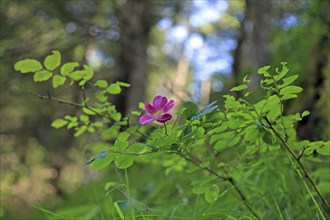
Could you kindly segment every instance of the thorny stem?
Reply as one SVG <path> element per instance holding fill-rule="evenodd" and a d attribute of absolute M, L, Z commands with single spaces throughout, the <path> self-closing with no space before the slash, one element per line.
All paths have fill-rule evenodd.
<path fill-rule="evenodd" d="M 294 159 L 301 169 L 303 173 L 303 177 L 305 177 L 310 183 L 313 188 L 320 198 L 326 211 L 329 213 L 330 213 L 330 207 L 326 200 L 319 190 L 314 182 L 311 178 L 304 166 L 301 162 L 300 159 L 301 155 L 297 157 L 291 148 L 288 144 L 273 126 L 269 120 L 265 115 L 264 118 L 269 126 L 269 127 L 275 134 L 280 140 L 286 149 Z"/>
<path fill-rule="evenodd" d="M 201 167 L 199 162 L 197 162 L 188 157 L 181 153 L 177 152 L 177 156 L 178 155 L 186 160 L 191 163 L 198 167 L 207 171 L 211 174 L 215 176 L 219 179 L 230 182 L 230 183 L 236 191 L 238 194 L 241 200 L 242 201 L 243 201 L 246 206 L 256 218 L 257 219 L 261 219 L 258 215 L 254 210 L 248 201 L 246 197 L 240 189 L 232 177 L 228 175 L 226 176 L 222 176 L 220 175 L 216 172 L 208 167 Z"/>

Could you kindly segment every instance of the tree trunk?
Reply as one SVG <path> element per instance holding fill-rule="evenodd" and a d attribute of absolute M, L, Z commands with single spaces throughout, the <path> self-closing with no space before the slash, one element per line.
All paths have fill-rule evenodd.
<path fill-rule="evenodd" d="M 116 74 L 115 81 L 122 81 L 131 84 L 130 88 L 126 89 L 123 89 L 122 93 L 118 95 L 114 98 L 114 103 L 116 106 L 118 111 L 124 114 L 128 114 L 129 110 L 137 108 L 139 102 L 144 100 L 145 94 L 145 90 L 148 74 L 148 67 L 147 50 L 150 39 L 149 35 L 152 24 L 153 26 L 154 20 L 151 15 L 152 9 L 152 5 L 150 1 L 144 0 L 129 0 L 123 5 L 118 7 L 116 14 L 120 31 L 120 38 L 117 44 L 116 53 Z"/>
<path fill-rule="evenodd" d="M 304 88 L 304 92 L 298 101 L 302 102 L 299 105 L 300 109 L 298 111 L 308 110 L 312 113 L 307 117 L 303 118 L 303 120 L 298 123 L 297 129 L 297 133 L 299 138 L 314 141 L 322 139 L 322 134 L 324 134 L 324 129 L 329 131 L 329 128 L 327 128 L 329 121 L 329 96 L 329 92 L 326 83 L 327 79 L 329 83 L 329 73 L 327 77 L 326 74 L 329 70 L 328 55 L 329 39 L 328 35 L 322 35 L 319 39 L 312 52 L 311 57 L 309 63 L 307 67 L 305 84 Z M 323 106 L 320 105 L 321 99 L 328 100 L 323 102 Z M 326 138 L 329 138 L 329 133 L 325 134 Z"/>
<path fill-rule="evenodd" d="M 234 79 L 234 84 L 235 86 L 241 83 L 241 76 L 246 73 L 250 71 L 254 71 L 258 68 L 266 65 L 269 59 L 268 42 L 269 44 L 271 29 L 271 14 L 272 2 L 270 1 L 246 0 L 245 12 L 245 16 L 241 23 L 240 34 L 237 40 L 237 47 L 234 53 L 233 75 Z"/>

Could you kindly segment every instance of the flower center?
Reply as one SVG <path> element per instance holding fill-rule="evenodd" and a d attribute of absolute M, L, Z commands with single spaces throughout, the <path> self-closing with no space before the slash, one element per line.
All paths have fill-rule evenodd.
<path fill-rule="evenodd" d="M 162 111 L 160 108 L 159 110 L 156 110 L 155 114 L 154 112 L 154 116 L 158 117 L 162 115 Z"/>

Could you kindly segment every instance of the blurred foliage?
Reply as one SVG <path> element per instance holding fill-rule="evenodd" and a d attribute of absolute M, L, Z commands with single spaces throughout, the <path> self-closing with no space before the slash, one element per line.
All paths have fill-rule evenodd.
<path fill-rule="evenodd" d="M 186 175 L 171 169 L 165 176 L 163 163 L 147 164 L 141 162 L 128 170 L 128 181 L 123 171 L 119 171 L 112 165 L 102 170 L 95 171 L 83 168 L 83 164 L 104 148 L 90 150 L 90 144 L 100 139 L 96 136 L 91 134 L 73 138 L 75 131 L 53 130 L 49 127 L 53 121 L 66 115 L 83 114 L 76 107 L 38 99 L 28 93 L 49 95 L 77 102 L 81 102 L 81 91 L 75 85 L 71 88 L 51 89 L 52 81 L 37 85 L 14 71 L 14 63 L 24 58 L 35 57 L 41 61 L 54 49 L 62 51 L 62 62 L 71 62 L 88 63 L 96 73 L 96 79 L 107 79 L 110 83 L 115 79 L 116 46 L 121 33 L 115 13 L 126 1 L 102 1 L 84 0 L 80 1 L 10 0 L 1 0 L 0 40 L 1 143 L 1 203 L 0 216 L 4 219 L 59 219 L 64 216 L 106 219 L 110 216 L 118 216 L 114 203 L 119 200 L 118 207 L 131 206 L 128 201 L 132 198 L 139 216 L 147 218 L 148 210 L 159 219 L 163 216 L 194 216 L 199 217 L 198 213 L 206 213 L 207 218 L 216 218 L 217 213 L 208 212 L 210 205 L 200 197 L 191 195 L 191 181 L 202 176 L 192 174 Z M 304 118 L 317 118 L 317 122 L 310 125 L 314 132 L 306 132 L 311 140 L 329 140 L 329 134 L 329 79 L 329 44 L 325 43 L 318 47 L 323 36 L 328 43 L 329 35 L 329 1 L 277 1 L 273 7 L 272 22 L 272 38 L 268 46 L 272 56 L 268 62 L 274 66 L 285 60 L 290 64 L 291 73 L 299 74 L 298 83 L 303 89 L 301 98 L 286 102 L 290 107 L 285 109 L 288 113 L 301 112 L 305 109 L 310 110 L 311 115 Z M 165 93 L 172 94 L 176 100 L 198 100 L 200 83 L 195 77 L 195 70 L 190 60 L 184 65 L 185 56 L 184 49 L 188 41 L 172 44 L 167 41 L 166 36 L 169 29 L 159 29 L 156 22 L 152 27 L 150 44 L 147 51 L 150 68 L 147 91 L 149 98 L 156 93 Z M 197 33 L 201 35 L 206 45 L 218 45 L 228 38 L 236 40 L 239 35 L 240 23 L 244 16 L 244 1 L 229 1 L 227 11 L 217 20 L 193 29 L 187 16 L 194 14 L 191 1 L 164 1 L 156 1 L 156 9 L 153 13 L 159 21 L 164 18 L 171 20 L 170 28 L 181 23 L 189 27 L 189 36 Z M 269 160 L 263 162 L 264 169 L 254 176 L 266 188 L 270 185 L 278 186 L 269 191 L 257 206 L 268 205 L 273 208 L 265 216 L 274 214 L 275 210 L 293 210 L 297 207 L 284 195 L 288 193 L 290 198 L 300 193 L 304 186 L 298 184 L 294 189 L 290 182 L 296 182 L 294 171 L 287 172 L 286 181 L 280 181 L 290 164 L 278 164 L 271 147 L 268 156 Z M 230 75 L 219 73 L 213 74 L 211 100 L 215 100 L 228 92 L 234 83 Z M 222 188 L 230 187 L 225 185 L 220 188 L 219 206 L 224 210 L 228 210 L 238 201 L 232 197 L 231 190 L 223 192 Z M 329 180 L 327 167 L 314 170 L 312 177 L 322 183 Z M 314 68 L 318 54 L 326 54 L 320 71 Z M 108 194 L 110 188 L 130 182 L 131 193 L 127 197 L 127 188 L 122 186 Z M 167 169 L 180 160 L 170 157 L 166 159 Z M 258 101 L 263 95 L 255 86 L 254 96 Z M 247 162 L 239 168 L 247 173 L 251 164 Z M 313 162 L 320 162 L 319 157 L 316 153 L 308 158 Z M 322 184 L 318 186 L 322 192 L 327 192 L 328 184 Z M 255 189 L 255 183 L 251 182 L 244 190 Z M 301 198 L 300 207 L 311 203 Z M 289 214 L 278 214 L 278 218 L 290 218 Z M 225 154 L 233 158 L 237 153 L 229 151 Z M 225 218 L 237 215 L 237 208 Z M 184 80 L 176 77 L 185 71 Z M 103 58 L 101 62 L 96 58 L 100 52 Z M 308 167 L 314 167 L 312 162 Z M 312 104 L 306 103 L 309 99 Z M 320 97 L 314 102 L 316 96 Z"/>

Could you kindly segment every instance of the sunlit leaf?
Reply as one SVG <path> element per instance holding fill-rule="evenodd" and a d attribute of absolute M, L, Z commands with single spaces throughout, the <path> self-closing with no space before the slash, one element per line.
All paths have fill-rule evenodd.
<path fill-rule="evenodd" d="M 301 115 L 301 117 L 304 117 L 310 115 L 310 112 L 305 110 Z"/>
<path fill-rule="evenodd" d="M 40 82 L 45 81 L 52 77 L 53 75 L 53 73 L 46 70 L 40 70 L 42 71 L 37 71 L 34 75 L 34 81 L 36 82 Z"/>
<path fill-rule="evenodd" d="M 299 97 L 295 94 L 286 94 L 282 96 L 281 99 L 282 101 L 295 98 Z"/>
<path fill-rule="evenodd" d="M 103 91 L 99 91 L 95 93 L 95 96 L 99 102 L 106 102 L 108 98 L 105 94 L 107 92 Z"/>
<path fill-rule="evenodd" d="M 100 88 L 104 88 L 108 87 L 108 84 L 106 80 L 97 80 L 95 84 L 94 82 L 94 86 Z"/>
<path fill-rule="evenodd" d="M 116 167 L 119 169 L 125 169 L 133 165 L 134 157 L 130 155 L 121 155 L 117 157 L 116 156 L 115 163 Z"/>
<path fill-rule="evenodd" d="M 120 151 L 124 151 L 128 146 L 128 141 L 117 139 L 115 142 L 115 144 L 113 148 L 115 150 Z"/>
<path fill-rule="evenodd" d="M 282 66 L 282 70 L 280 72 L 277 67 L 276 70 L 278 73 L 278 75 L 275 75 L 274 78 L 277 82 L 278 81 L 283 78 L 287 74 L 289 70 L 286 65 L 287 63 L 285 62 L 281 62 Z"/>
<path fill-rule="evenodd" d="M 139 153 L 143 151 L 145 151 L 143 150 L 147 147 L 143 144 L 141 143 L 135 143 L 133 144 L 128 147 L 128 151 L 131 153 Z"/>
<path fill-rule="evenodd" d="M 107 92 L 111 94 L 119 94 L 121 92 L 121 88 L 120 88 L 119 84 L 115 83 L 113 83 L 107 88 Z"/>
<path fill-rule="evenodd" d="M 44 61 L 44 64 L 47 69 L 51 71 L 52 71 L 58 67 L 60 65 L 61 61 L 61 55 L 59 51 L 55 50 L 53 50 L 52 53 L 52 55 L 47 56 Z"/>
<path fill-rule="evenodd" d="M 263 67 L 258 69 L 258 74 L 261 74 L 265 76 L 265 77 L 269 77 L 270 75 L 268 71 L 269 70 L 271 66 L 265 66 Z"/>
<path fill-rule="evenodd" d="M 58 128 L 60 128 L 66 125 L 67 123 L 68 125 L 68 121 L 63 119 L 56 119 L 56 120 L 52 122 L 51 126 L 57 129 Z"/>
<path fill-rule="evenodd" d="M 283 83 L 278 85 L 279 90 L 280 89 L 289 85 L 293 82 L 298 78 L 298 75 L 294 75 L 292 76 L 283 78 Z"/>
<path fill-rule="evenodd" d="M 297 86 L 289 86 L 282 88 L 280 91 L 280 95 L 291 94 L 300 93 L 303 89 L 301 87 Z"/>
<path fill-rule="evenodd" d="M 79 65 L 79 63 L 77 62 L 68 62 L 70 63 L 65 63 L 61 68 L 60 73 L 64 76 L 66 76 L 70 73 L 74 71 L 75 67 L 78 67 Z"/>
<path fill-rule="evenodd" d="M 26 59 L 24 60 L 23 60 L 16 62 L 14 66 L 15 70 L 20 72 L 22 73 L 35 72 L 42 69 L 42 65 L 41 64 L 38 60 L 32 59 Z"/>
<path fill-rule="evenodd" d="M 85 114 L 90 115 L 96 115 L 96 112 L 91 110 L 90 108 L 83 107 L 83 109 L 82 109 Z"/>
<path fill-rule="evenodd" d="M 77 137 L 81 135 L 87 130 L 87 126 L 86 125 L 82 125 L 84 126 L 79 127 L 74 134 L 74 137 Z"/>
<path fill-rule="evenodd" d="M 86 82 L 90 80 L 90 78 L 91 80 L 94 74 L 94 71 L 88 66 L 87 65 L 83 65 L 84 69 L 85 69 L 85 73 L 82 79 L 79 83 L 80 86 L 82 86 L 86 84 Z"/>
<path fill-rule="evenodd" d="M 244 84 L 245 85 L 240 85 L 232 88 L 230 91 L 240 91 L 244 90 L 248 88 L 248 86 Z"/>
<path fill-rule="evenodd" d="M 56 88 L 64 84 L 66 80 L 66 77 L 58 75 L 55 75 L 52 79 L 52 83 L 54 88 Z"/>

